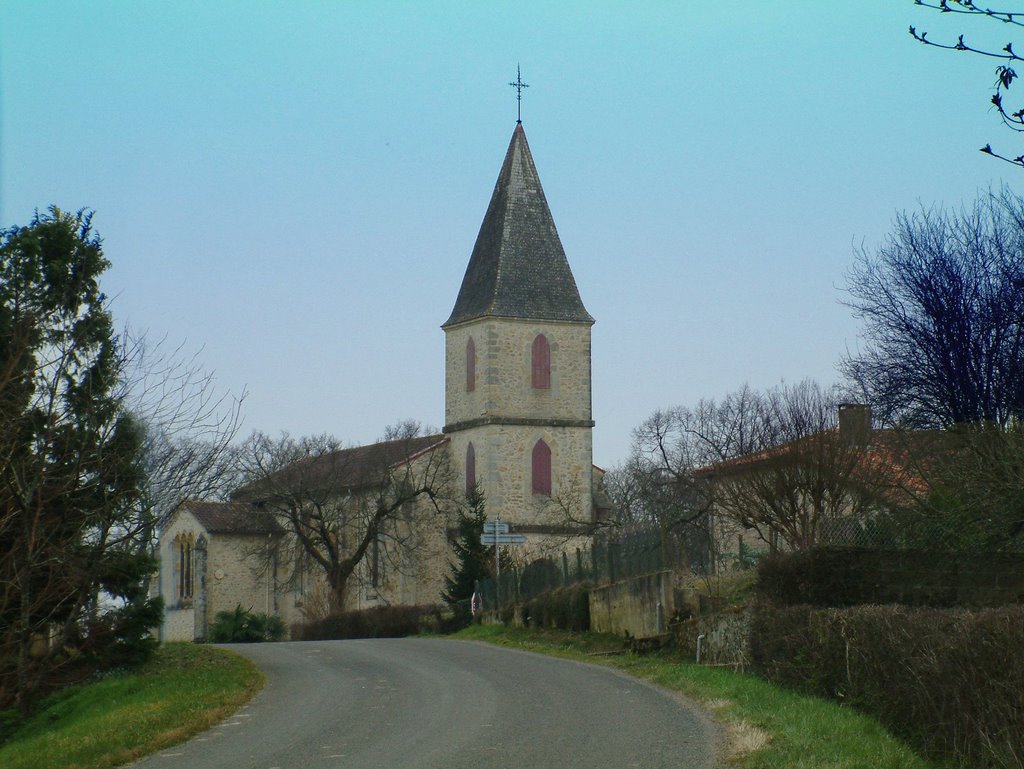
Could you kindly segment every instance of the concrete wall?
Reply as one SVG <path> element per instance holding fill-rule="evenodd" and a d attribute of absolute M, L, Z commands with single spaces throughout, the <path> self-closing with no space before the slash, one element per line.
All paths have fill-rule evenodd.
<path fill-rule="evenodd" d="M 590 589 L 590 614 L 591 630 L 604 633 L 625 634 L 638 638 L 652 637 L 668 631 L 668 620 L 674 613 L 672 581 L 672 572 L 667 570 L 619 581 L 606 586 Z"/>

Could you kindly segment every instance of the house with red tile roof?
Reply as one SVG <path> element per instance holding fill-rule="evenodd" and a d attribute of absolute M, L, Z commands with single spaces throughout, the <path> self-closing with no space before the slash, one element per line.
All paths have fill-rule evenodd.
<path fill-rule="evenodd" d="M 873 428 L 869 407 L 858 404 L 841 404 L 836 427 L 811 433 L 780 445 L 697 469 L 696 476 L 706 482 L 714 544 L 720 564 L 734 559 L 742 550 L 750 553 L 808 548 L 820 544 L 857 544 L 858 536 L 879 514 L 898 505 L 906 505 L 928 491 L 923 475 L 928 463 L 944 445 L 942 432 Z"/>

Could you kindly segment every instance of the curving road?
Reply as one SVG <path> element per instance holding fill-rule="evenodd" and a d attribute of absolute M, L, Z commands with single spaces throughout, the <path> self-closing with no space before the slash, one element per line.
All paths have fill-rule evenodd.
<path fill-rule="evenodd" d="M 719 730 L 696 706 L 671 693 L 606 668 L 465 641 L 409 639 L 234 645 L 228 647 L 252 659 L 267 674 L 267 686 L 250 704 L 218 726 L 184 743 L 131 765 L 137 769 L 537 769 L 629 769 L 711 769 Z"/>

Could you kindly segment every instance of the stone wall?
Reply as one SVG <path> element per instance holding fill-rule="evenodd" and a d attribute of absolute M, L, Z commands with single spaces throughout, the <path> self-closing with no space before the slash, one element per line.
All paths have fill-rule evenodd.
<path fill-rule="evenodd" d="M 189 642 L 195 639 L 195 619 L 193 607 L 165 609 L 163 623 L 160 630 L 160 640 L 167 642 L 184 641 Z"/>
<path fill-rule="evenodd" d="M 477 483 L 484 496 L 488 517 L 498 517 L 513 524 L 565 525 L 567 508 L 575 520 L 590 521 L 592 514 L 592 449 L 590 428 L 538 426 L 489 425 L 451 433 L 451 449 L 458 472 L 460 488 L 465 485 L 465 460 L 467 447 L 471 441 L 475 450 Z M 552 480 L 552 496 L 534 495 L 532 488 L 532 450 L 538 440 L 544 440 L 551 450 Z"/>
<path fill-rule="evenodd" d="M 190 535 L 194 543 L 205 531 L 195 518 L 186 511 L 181 511 L 173 519 L 170 526 L 161 532 L 159 554 L 159 571 L 158 578 L 159 594 L 163 597 L 165 607 L 164 620 L 160 630 L 160 638 L 164 641 L 192 641 L 195 637 L 195 610 L 194 599 L 184 599 L 179 596 L 180 558 L 176 549 L 177 545 L 176 538 Z M 201 589 L 202 581 L 201 575 L 193 574 L 193 593 Z"/>
<path fill-rule="evenodd" d="M 749 607 L 723 611 L 691 618 L 672 625 L 671 631 L 674 645 L 692 659 L 696 660 L 698 643 L 700 639 L 700 663 L 715 665 L 731 665 L 743 671 L 750 667 L 750 641 L 751 611 Z"/>
<path fill-rule="evenodd" d="M 647 638 L 659 635 L 668 631 L 668 620 L 674 613 L 672 581 L 672 572 L 667 570 L 635 577 L 590 589 L 590 622 L 592 631 L 617 634 L 627 634 L 635 638 Z"/>
<path fill-rule="evenodd" d="M 441 604 L 445 578 L 449 572 L 449 562 L 454 556 L 446 531 L 455 525 L 454 512 L 446 509 L 436 510 L 428 498 L 420 497 L 413 505 L 409 513 L 396 523 L 395 536 L 386 542 L 382 562 L 383 575 L 376 587 L 369 584 L 369 559 L 365 559 L 353 584 L 360 583 L 362 588 L 350 591 L 349 608 L 360 609 L 383 605 L 423 606 Z M 416 461 L 427 461 L 423 458 Z"/>
<path fill-rule="evenodd" d="M 590 324 L 486 318 L 446 330 L 446 422 L 459 488 L 466 486 L 466 453 L 471 441 L 474 447 L 477 483 L 485 497 L 488 514 L 516 524 L 553 525 L 566 524 L 566 508 L 574 519 L 589 521 L 592 515 L 592 436 Z M 532 451 L 540 439 L 552 450 L 552 497 L 532 494 Z M 531 357 L 533 341 L 540 332 L 548 338 L 551 354 L 551 389 L 533 389 Z M 475 390 L 466 391 L 466 343 L 472 335 L 477 353 Z"/>
<path fill-rule="evenodd" d="M 590 420 L 592 416 L 591 397 L 591 328 L 589 324 L 545 321 L 485 318 L 448 329 L 446 333 L 446 391 L 445 424 L 452 425 L 486 417 Z M 532 346 L 537 334 L 545 334 L 550 346 L 551 380 L 549 389 L 533 389 L 532 384 Z M 476 350 L 476 385 L 474 390 L 466 391 L 466 345 L 472 335 Z"/>
<path fill-rule="evenodd" d="M 294 601 L 286 601 L 285 596 L 279 594 L 274 574 L 275 566 L 264 553 L 266 545 L 266 536 L 212 535 L 209 546 L 206 579 L 207 596 L 206 609 L 207 626 L 212 623 L 218 611 L 232 611 L 238 604 L 245 610 L 255 613 L 282 616 L 281 609 L 288 609 Z"/>

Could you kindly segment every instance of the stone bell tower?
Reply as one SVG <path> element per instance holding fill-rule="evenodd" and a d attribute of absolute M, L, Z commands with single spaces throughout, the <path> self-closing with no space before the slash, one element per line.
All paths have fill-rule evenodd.
<path fill-rule="evenodd" d="M 517 122 L 452 313 L 442 327 L 446 336 L 446 400 L 444 432 L 450 437 L 454 461 L 468 490 L 475 484 L 484 493 L 487 515 L 512 522 L 517 531 L 544 533 L 592 520 L 591 326 L 595 322 L 583 305 L 548 206 L 521 122 Z"/>

